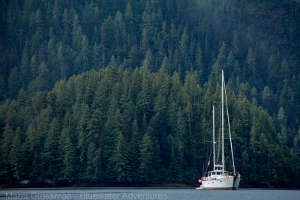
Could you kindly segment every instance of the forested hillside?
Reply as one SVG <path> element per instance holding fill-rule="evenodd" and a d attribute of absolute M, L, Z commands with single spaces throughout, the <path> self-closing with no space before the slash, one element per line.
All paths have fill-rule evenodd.
<path fill-rule="evenodd" d="M 238 170 L 242 173 L 244 184 L 255 186 L 294 186 L 299 175 L 300 131 L 300 29 L 300 3 L 295 0 L 265 0 L 261 1 L 245 0 L 69 0 L 44 1 L 40 0 L 0 0 L 0 7 L 0 161 L 0 184 L 13 183 L 26 179 L 38 181 L 52 178 L 56 181 L 70 182 L 194 183 L 202 172 L 202 166 L 207 164 L 208 141 L 211 133 L 211 104 L 219 102 L 218 89 L 221 69 L 225 70 L 226 81 L 230 96 L 229 101 Z"/>
<path fill-rule="evenodd" d="M 38 93 L 31 98 L 21 91 L 17 99 L 1 106 L 1 120 L 7 119 L 2 133 L 1 166 L 2 179 L 8 182 L 18 180 L 32 180 L 36 181 L 51 180 L 58 181 L 111 183 L 115 182 L 132 183 L 195 183 L 203 171 L 202 165 L 207 163 L 210 147 L 206 141 L 211 140 L 211 117 L 212 103 L 220 101 L 220 86 L 213 88 L 206 86 L 202 89 L 197 83 L 196 76 L 191 74 L 185 76 L 185 82 L 181 83 L 178 72 L 171 77 L 161 70 L 157 73 L 151 73 L 144 67 L 131 72 L 114 69 L 103 69 L 97 72 L 93 70 L 81 75 L 73 77 L 67 82 L 61 81 L 56 84 L 53 90 L 48 93 Z M 281 145 L 271 118 L 267 113 L 260 108 L 253 105 L 243 96 L 236 96 L 230 90 L 229 101 L 230 113 L 232 113 L 232 127 L 236 161 L 239 170 L 242 174 L 244 183 L 252 184 L 256 186 L 288 186 L 296 183 L 295 174 L 295 161 L 293 155 L 285 145 Z"/>

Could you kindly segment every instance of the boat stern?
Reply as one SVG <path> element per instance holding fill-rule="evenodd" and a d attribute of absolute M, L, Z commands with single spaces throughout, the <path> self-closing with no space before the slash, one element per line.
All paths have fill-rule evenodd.
<path fill-rule="evenodd" d="M 238 172 L 237 174 L 234 178 L 233 190 L 238 190 L 239 188 L 240 179 L 240 175 Z"/>

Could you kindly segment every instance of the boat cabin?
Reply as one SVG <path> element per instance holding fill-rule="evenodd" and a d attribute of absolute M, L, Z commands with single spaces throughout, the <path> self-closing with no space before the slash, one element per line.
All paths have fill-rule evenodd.
<path fill-rule="evenodd" d="M 225 170 L 223 174 L 223 171 L 219 170 L 214 170 L 216 171 L 210 171 L 208 172 L 208 176 L 221 175 L 225 175 L 225 176 L 230 174 L 226 171 Z"/>

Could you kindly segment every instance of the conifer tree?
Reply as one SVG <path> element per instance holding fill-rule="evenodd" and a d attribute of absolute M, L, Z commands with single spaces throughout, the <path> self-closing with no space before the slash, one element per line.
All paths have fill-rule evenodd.
<path fill-rule="evenodd" d="M 140 157 L 139 153 L 140 153 L 139 145 L 141 138 L 140 133 L 138 127 L 137 120 L 135 120 L 133 121 L 132 130 L 132 135 L 130 141 L 128 145 L 128 174 L 127 178 L 128 182 L 134 183 L 138 182 L 139 172 L 138 170 L 139 166 Z"/>
<path fill-rule="evenodd" d="M 149 135 L 147 134 L 149 133 L 145 133 L 145 134 L 140 145 L 140 165 L 139 169 L 140 177 L 142 182 L 150 182 L 151 178 L 154 174 L 153 173 L 153 167 L 152 169 L 153 163 L 153 144 Z"/>
<path fill-rule="evenodd" d="M 172 71 L 171 72 L 171 67 L 169 62 L 168 57 L 165 56 L 163 60 L 161 65 L 161 69 L 163 69 L 163 70 L 166 74 L 170 75 Z"/>
<path fill-rule="evenodd" d="M 84 179 L 91 181 L 95 180 L 96 176 L 96 167 L 97 163 L 96 156 L 96 144 L 95 146 L 94 142 L 90 142 L 88 146 L 87 157 L 86 175 L 85 175 Z"/>
<path fill-rule="evenodd" d="M 74 181 L 78 180 L 79 168 L 80 160 L 79 162 L 78 154 L 76 146 L 72 140 L 70 132 L 70 129 L 67 127 L 65 127 L 62 131 L 61 137 L 61 141 L 63 141 L 63 151 L 64 155 L 63 160 L 64 167 L 63 168 L 63 176 L 64 180 L 71 182 L 76 182 Z"/>
<path fill-rule="evenodd" d="M 11 145 L 9 155 L 10 164 L 12 167 L 13 175 L 14 179 L 19 180 L 23 177 L 23 172 L 24 170 L 22 165 L 23 161 L 22 154 L 22 148 L 19 147 L 21 147 L 22 139 L 22 135 L 20 128 L 17 128 L 16 132 L 14 134 L 14 138 Z"/>
<path fill-rule="evenodd" d="M 59 145 L 60 129 L 58 119 L 54 118 L 51 123 L 49 127 L 49 129 L 47 137 L 45 141 L 45 146 L 43 154 L 43 167 L 45 174 L 43 175 L 47 178 L 57 180 L 61 177 L 62 161 L 62 155 L 61 146 Z"/>

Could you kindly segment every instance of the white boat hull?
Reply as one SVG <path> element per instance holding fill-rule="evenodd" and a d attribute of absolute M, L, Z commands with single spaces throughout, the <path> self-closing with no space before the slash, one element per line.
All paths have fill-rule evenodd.
<path fill-rule="evenodd" d="M 233 189 L 234 185 L 234 176 L 223 176 L 225 177 L 214 179 L 210 179 L 203 181 L 200 187 L 196 189 Z"/>

